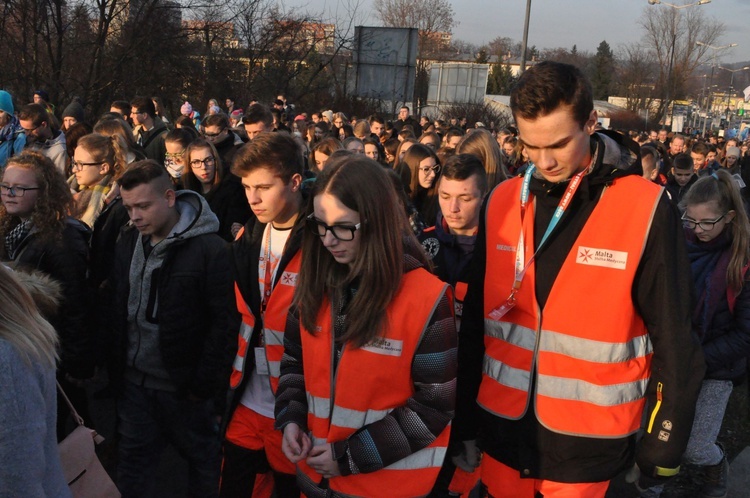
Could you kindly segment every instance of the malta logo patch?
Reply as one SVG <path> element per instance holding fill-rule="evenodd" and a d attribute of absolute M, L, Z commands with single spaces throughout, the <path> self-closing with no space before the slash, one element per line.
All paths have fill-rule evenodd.
<path fill-rule="evenodd" d="M 580 264 L 625 270 L 627 264 L 628 254 L 627 252 L 579 246 L 577 250 L 576 263 Z"/>
<path fill-rule="evenodd" d="M 294 287 L 296 285 L 298 273 L 285 271 L 282 274 L 280 281 L 281 284 Z"/>
<path fill-rule="evenodd" d="M 382 338 L 377 338 L 363 347 L 362 349 L 369 352 L 389 356 L 401 356 L 403 348 L 403 342 L 404 341 L 380 337 Z"/>

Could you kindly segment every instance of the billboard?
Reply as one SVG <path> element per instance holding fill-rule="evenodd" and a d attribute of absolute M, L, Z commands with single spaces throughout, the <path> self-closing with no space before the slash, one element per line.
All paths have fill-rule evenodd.
<path fill-rule="evenodd" d="M 465 103 L 482 104 L 485 95 L 489 71 L 489 64 L 461 63 L 433 63 L 431 67 L 428 94 L 428 105 L 440 106 L 444 104 Z"/>
<path fill-rule="evenodd" d="M 355 30 L 355 42 L 353 54 L 353 61 L 355 73 L 354 95 L 361 97 L 402 102 L 409 102 L 413 100 L 418 42 L 418 30 L 414 28 L 394 28 L 357 26 Z"/>

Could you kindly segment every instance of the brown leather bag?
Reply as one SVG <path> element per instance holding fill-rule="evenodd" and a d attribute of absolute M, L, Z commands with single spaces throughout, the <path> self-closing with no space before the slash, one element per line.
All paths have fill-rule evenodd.
<path fill-rule="evenodd" d="M 74 498 L 120 498 L 121 495 L 116 486 L 103 467 L 95 452 L 95 445 L 104 441 L 103 437 L 98 434 L 95 430 L 85 427 L 83 420 L 77 412 L 58 382 L 58 391 L 65 400 L 77 424 L 76 429 L 67 436 L 58 446 L 63 473 Z"/>

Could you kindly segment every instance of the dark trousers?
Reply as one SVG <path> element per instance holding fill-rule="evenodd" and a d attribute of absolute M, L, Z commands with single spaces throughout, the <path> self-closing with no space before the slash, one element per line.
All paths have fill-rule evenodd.
<path fill-rule="evenodd" d="M 174 393 L 145 388 L 126 381 L 117 404 L 119 441 L 117 483 L 123 498 L 147 498 L 155 496 L 156 473 L 162 451 L 166 443 L 172 444 L 189 464 L 188 496 L 212 498 L 218 497 L 220 461 L 220 442 L 213 412 L 213 403 L 207 400 L 195 401 L 177 398 Z"/>

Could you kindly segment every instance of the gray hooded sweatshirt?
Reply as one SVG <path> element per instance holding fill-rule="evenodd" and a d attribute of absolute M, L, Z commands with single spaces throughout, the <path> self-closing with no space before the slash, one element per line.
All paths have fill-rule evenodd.
<path fill-rule="evenodd" d="M 159 308 L 158 281 L 154 281 L 158 274 L 170 249 L 175 243 L 201 235 L 217 233 L 219 228 L 219 221 L 203 197 L 193 191 L 178 191 L 176 205 L 180 217 L 169 236 L 152 247 L 148 255 L 145 254 L 143 236 L 139 234 L 131 262 L 129 279 L 130 291 L 128 299 L 127 366 L 125 377 L 135 383 L 148 388 L 170 391 L 176 391 L 163 362 L 160 349 L 158 317 Z"/>

